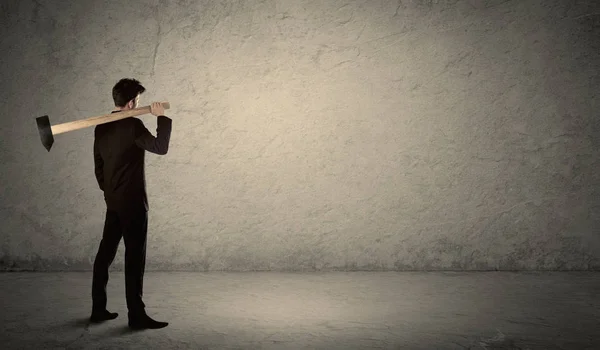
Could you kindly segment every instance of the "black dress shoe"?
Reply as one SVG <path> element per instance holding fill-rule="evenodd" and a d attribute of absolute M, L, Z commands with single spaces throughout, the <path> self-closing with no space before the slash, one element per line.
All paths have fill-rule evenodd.
<path fill-rule="evenodd" d="M 91 316 L 90 317 L 90 322 L 94 323 L 98 323 L 106 321 L 115 319 L 118 317 L 118 313 L 112 313 L 106 310 L 102 310 L 104 311 L 93 311 Z"/>
<path fill-rule="evenodd" d="M 154 320 L 146 315 L 143 315 L 134 317 L 130 316 L 128 324 L 129 328 L 136 330 L 147 329 L 160 329 L 168 326 L 168 322 L 162 322 Z"/>

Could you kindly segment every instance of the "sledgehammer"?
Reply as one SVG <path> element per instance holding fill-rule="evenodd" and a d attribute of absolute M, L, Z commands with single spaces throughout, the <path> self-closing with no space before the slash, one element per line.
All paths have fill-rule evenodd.
<path fill-rule="evenodd" d="M 124 111 L 100 116 L 92 117 L 85 119 L 51 126 L 48 115 L 36 118 L 38 128 L 42 143 L 47 150 L 49 152 L 54 142 L 54 135 L 72 131 L 115 121 L 135 116 L 146 114 L 151 112 L 150 106 L 146 106 Z M 163 109 L 170 109 L 170 103 L 168 102 L 162 102 Z"/>

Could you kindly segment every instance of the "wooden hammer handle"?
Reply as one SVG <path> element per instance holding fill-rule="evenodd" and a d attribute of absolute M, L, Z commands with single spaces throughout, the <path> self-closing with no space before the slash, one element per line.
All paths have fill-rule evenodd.
<path fill-rule="evenodd" d="M 146 114 L 151 112 L 151 105 L 146 106 L 124 111 L 100 116 L 92 117 L 85 119 L 51 126 L 53 136 L 54 135 L 76 130 L 98 125 L 115 121 L 135 116 Z M 163 109 L 170 109 L 170 103 L 168 102 L 162 102 Z"/>

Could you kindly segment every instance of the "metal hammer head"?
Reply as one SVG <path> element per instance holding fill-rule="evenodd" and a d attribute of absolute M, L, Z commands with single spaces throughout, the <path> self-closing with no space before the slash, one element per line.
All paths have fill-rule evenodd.
<path fill-rule="evenodd" d="M 50 123 L 49 118 L 47 115 L 40 117 L 36 118 L 38 128 L 42 143 L 47 150 L 49 152 L 54 142 L 54 140 Z"/>

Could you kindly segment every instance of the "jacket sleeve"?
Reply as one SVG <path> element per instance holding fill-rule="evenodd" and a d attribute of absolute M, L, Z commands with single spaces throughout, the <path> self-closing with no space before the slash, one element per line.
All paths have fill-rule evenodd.
<path fill-rule="evenodd" d="M 134 134 L 136 145 L 146 151 L 160 155 L 164 155 L 168 153 L 171 132 L 172 128 L 172 119 L 162 115 L 157 117 L 157 135 L 155 138 L 144 125 L 142 121 L 138 119 L 135 119 Z"/>
<path fill-rule="evenodd" d="M 100 153 L 99 150 L 97 138 L 95 137 L 94 141 L 93 152 L 94 156 L 95 174 L 99 187 L 103 192 L 104 190 L 104 162 Z"/>

